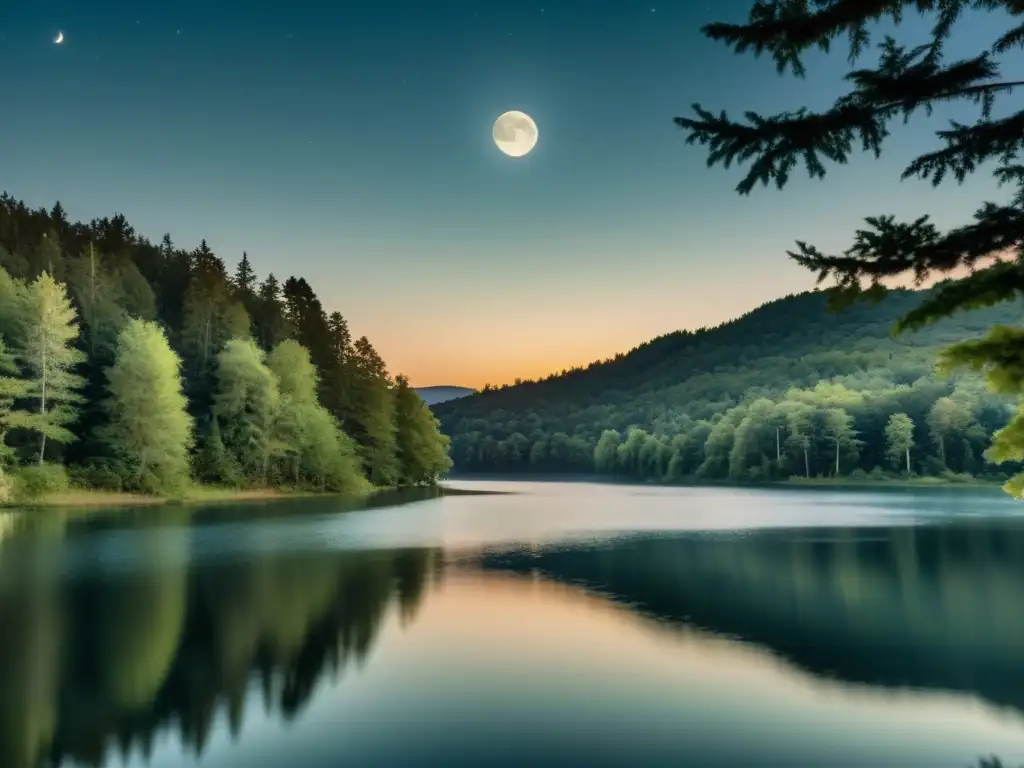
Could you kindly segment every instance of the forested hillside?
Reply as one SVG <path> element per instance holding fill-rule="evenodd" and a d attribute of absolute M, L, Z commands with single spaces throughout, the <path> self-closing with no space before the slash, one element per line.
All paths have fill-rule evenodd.
<path fill-rule="evenodd" d="M 486 387 L 479 394 L 433 407 L 445 432 L 450 435 L 456 471 L 507 471 L 598 472 L 615 476 L 664 481 L 713 480 L 750 481 L 802 477 L 932 475 L 964 480 L 968 474 L 1004 479 L 1013 467 L 988 464 L 983 456 L 993 432 L 1010 421 L 1011 402 L 989 392 L 979 376 L 967 372 L 941 379 L 934 371 L 937 352 L 952 343 L 979 336 L 995 324 L 1017 322 L 1022 311 L 1020 302 L 958 315 L 917 332 L 892 336 L 893 324 L 921 302 L 921 292 L 895 291 L 878 304 L 858 304 L 836 313 L 827 310 L 827 294 L 814 291 L 777 300 L 718 328 L 670 333 L 613 358 L 530 382 L 500 388 Z"/>
<path fill-rule="evenodd" d="M 135 231 L 121 214 L 85 223 L 71 223 L 59 203 L 50 211 L 31 209 L 4 193 L 0 207 L 0 501 L 63 488 L 70 478 L 85 486 L 173 495 L 197 480 L 232 487 L 284 486 L 336 491 L 430 482 L 448 468 L 447 443 L 430 411 L 402 376 L 392 376 L 366 336 L 354 340 L 342 313 L 325 311 L 311 286 L 301 276 L 259 278 L 244 252 L 232 273 L 203 240 L 194 250 L 177 247 L 168 234 L 156 245 Z"/>

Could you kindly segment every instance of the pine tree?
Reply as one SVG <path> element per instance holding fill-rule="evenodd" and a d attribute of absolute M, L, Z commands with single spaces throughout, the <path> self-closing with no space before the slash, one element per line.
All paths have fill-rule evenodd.
<path fill-rule="evenodd" d="M 281 287 L 274 274 L 270 273 L 260 285 L 258 289 L 253 320 L 256 338 L 263 349 L 267 352 L 274 348 L 277 344 L 291 335 L 292 331 L 286 318 L 284 304 L 281 294 Z"/>
<path fill-rule="evenodd" d="M 358 444 L 367 478 L 375 485 L 388 486 L 396 483 L 398 467 L 395 459 L 396 433 L 394 414 L 394 402 L 384 362 L 366 337 L 362 337 L 353 344 L 352 373 L 352 416 L 344 426 L 345 430 Z"/>
<path fill-rule="evenodd" d="M 754 4 L 746 24 L 713 23 L 702 29 L 708 38 L 728 44 L 737 53 L 769 54 L 779 71 L 804 76 L 803 54 L 813 48 L 827 51 L 840 36 L 849 38 L 851 63 L 870 50 L 872 22 L 898 23 L 915 10 L 934 19 L 929 38 L 916 46 L 903 45 L 887 35 L 879 44 L 877 65 L 851 71 L 846 77 L 853 87 L 821 113 L 803 108 L 767 116 L 750 113 L 740 123 L 693 104 L 696 117 L 674 119 L 687 133 L 687 142 L 708 147 L 708 165 L 751 164 L 736 190 L 747 195 L 758 183 L 783 188 L 801 160 L 812 178 L 824 178 L 827 162 L 845 164 L 858 147 L 879 156 L 892 121 L 930 112 L 937 105 L 966 101 L 977 105 L 978 115 L 971 123 L 954 122 L 936 134 L 941 146 L 911 161 L 902 178 L 919 177 L 938 185 L 950 177 L 960 182 L 985 164 L 992 164 L 995 180 L 1015 190 L 1006 202 L 982 202 L 971 223 L 943 232 L 926 216 L 905 223 L 885 214 L 866 218 L 866 227 L 856 232 L 851 247 L 839 254 L 828 254 L 801 240 L 789 255 L 799 264 L 817 273 L 820 282 L 833 278 L 832 301 L 836 308 L 859 298 L 879 299 L 886 292 L 882 280 L 911 274 L 918 284 L 934 274 L 947 275 L 956 269 L 971 269 L 969 277 L 944 282 L 898 323 L 896 330 L 916 329 L 961 310 L 993 305 L 1024 293 L 1024 167 L 1018 157 L 1024 146 L 1024 109 L 994 117 L 996 98 L 1024 86 L 1024 82 L 1000 79 L 1000 55 L 1024 45 L 1024 22 L 1013 25 L 975 56 L 949 62 L 944 51 L 958 19 L 965 13 L 1004 13 L 1017 20 L 1024 10 L 1017 0 L 871 0 L 760 0 Z M 984 339 L 955 346 L 944 357 L 946 370 L 965 364 L 984 371 L 1001 391 L 1020 396 L 1024 391 L 1024 327 L 995 327 Z M 992 455 L 999 460 L 1024 459 L 1024 413 L 1001 432 Z M 1011 481 L 1010 492 L 1024 490 L 1024 474 Z"/>
<path fill-rule="evenodd" d="M 346 424 L 350 422 L 353 414 L 353 399 L 352 395 L 353 383 L 354 353 L 350 331 L 346 320 L 340 312 L 334 311 L 328 318 L 329 343 L 330 355 L 322 376 L 321 401 L 339 422 Z"/>
<path fill-rule="evenodd" d="M 30 386 L 28 394 L 37 404 L 37 410 L 20 414 L 16 426 L 38 432 L 40 436 L 39 463 L 43 464 L 47 439 L 60 443 L 73 442 L 77 437 L 66 428 L 78 415 L 71 406 L 78 404 L 82 399 L 78 392 L 85 382 L 71 371 L 85 360 L 85 356 L 71 345 L 77 340 L 79 332 L 75 323 L 76 315 L 63 285 L 44 272 L 26 288 L 24 296 L 25 336 L 20 356 L 23 365 L 30 374 Z"/>
<path fill-rule="evenodd" d="M 44 272 L 46 272 L 55 277 L 63 278 L 63 257 L 58 236 L 52 232 L 46 232 L 40 239 L 34 248 L 29 251 L 27 278 L 34 279 Z"/>
<path fill-rule="evenodd" d="M 250 334 L 250 320 L 241 303 L 232 296 L 232 289 L 222 262 L 214 256 L 204 242 L 192 255 L 192 273 L 183 303 L 180 347 L 185 368 L 189 397 L 193 405 L 193 415 L 200 416 L 207 414 L 210 394 L 212 389 L 217 355 L 229 339 L 247 338 Z"/>
<path fill-rule="evenodd" d="M 243 255 L 236 269 L 233 283 L 244 303 L 250 302 L 255 297 L 256 281 L 256 276 L 247 257 L 247 253 L 243 251 Z"/>

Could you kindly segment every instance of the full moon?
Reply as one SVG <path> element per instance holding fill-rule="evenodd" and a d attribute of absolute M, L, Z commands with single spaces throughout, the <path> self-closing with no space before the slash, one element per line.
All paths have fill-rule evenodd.
<path fill-rule="evenodd" d="M 492 133 L 493 139 L 497 147 L 505 154 L 512 157 L 521 157 L 526 155 L 536 146 L 538 139 L 538 129 L 536 124 L 530 116 L 520 111 L 508 111 L 498 117 L 493 126 Z"/>

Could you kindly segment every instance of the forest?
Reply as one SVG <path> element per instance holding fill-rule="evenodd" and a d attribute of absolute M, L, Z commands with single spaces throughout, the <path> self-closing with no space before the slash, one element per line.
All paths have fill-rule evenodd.
<path fill-rule="evenodd" d="M 893 335 L 893 324 L 922 301 L 922 291 L 899 290 L 876 303 L 862 303 L 832 312 L 827 291 L 813 291 L 776 300 L 719 327 L 670 333 L 613 358 L 537 380 L 501 387 L 486 386 L 475 395 L 433 406 L 445 432 L 451 436 L 455 472 L 480 473 L 516 472 L 595 473 L 615 478 L 662 482 L 761 482 L 794 479 L 892 480 L 914 476 L 954 482 L 978 479 L 1004 482 L 1019 467 L 1012 463 L 994 464 L 985 456 L 993 434 L 1011 420 L 1015 401 L 989 390 L 980 372 L 936 370 L 937 353 L 950 345 L 979 335 L 996 324 L 1016 321 L 1022 307 L 1016 302 L 956 315 L 915 331 Z"/>
<path fill-rule="evenodd" d="M 178 247 L 168 234 L 156 245 L 137 232 L 122 215 L 72 224 L 59 202 L 51 210 L 33 209 L 5 193 L 0 198 L 0 502 L 21 502 L 74 487 L 182 498 L 200 483 L 235 489 L 278 489 L 356 493 L 373 488 L 429 484 L 449 468 L 448 441 L 428 408 L 402 375 L 392 375 L 366 336 L 354 338 L 342 313 L 326 311 L 307 280 L 292 275 L 281 282 L 272 272 L 259 280 L 245 252 L 232 272 L 204 241 L 191 250 Z"/>

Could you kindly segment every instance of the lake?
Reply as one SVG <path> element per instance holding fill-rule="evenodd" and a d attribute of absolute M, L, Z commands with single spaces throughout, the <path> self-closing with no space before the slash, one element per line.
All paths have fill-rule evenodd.
<path fill-rule="evenodd" d="M 0 767 L 43 765 L 260 767 L 397 766 L 687 766 L 962 768 L 991 753 L 1016 766 L 1024 756 L 1024 508 L 995 490 L 760 490 L 669 488 L 588 483 L 451 482 L 451 495 L 430 491 L 384 495 L 362 504 L 320 499 L 203 508 L 169 507 L 66 515 L 46 511 L 0 516 Z"/>

